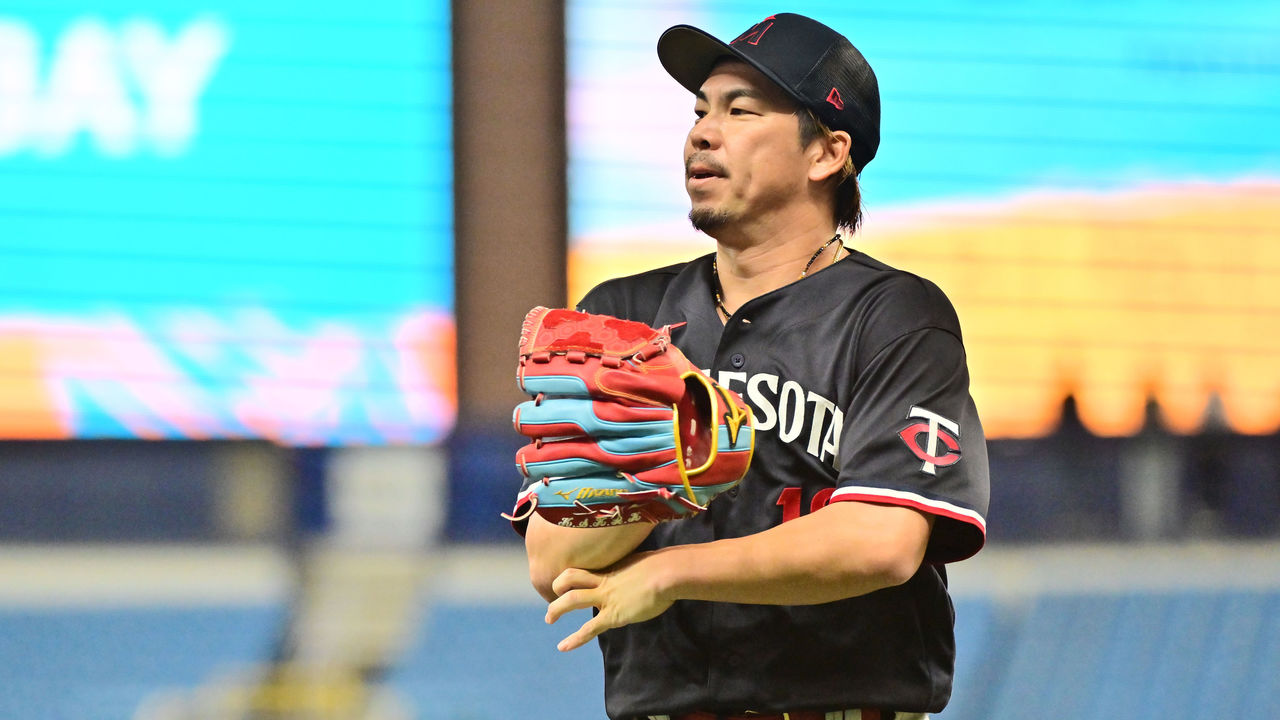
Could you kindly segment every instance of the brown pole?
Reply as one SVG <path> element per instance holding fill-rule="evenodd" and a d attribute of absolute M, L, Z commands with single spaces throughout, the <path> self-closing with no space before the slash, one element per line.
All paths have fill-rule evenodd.
<path fill-rule="evenodd" d="M 522 398 L 513 381 L 517 339 L 523 315 L 534 305 L 563 306 L 566 302 L 565 256 L 566 220 L 564 101 L 564 11 L 562 2 L 512 2 L 501 0 L 455 0 L 453 6 L 455 137 L 457 315 L 459 327 L 459 429 L 509 424 L 511 407 Z"/>

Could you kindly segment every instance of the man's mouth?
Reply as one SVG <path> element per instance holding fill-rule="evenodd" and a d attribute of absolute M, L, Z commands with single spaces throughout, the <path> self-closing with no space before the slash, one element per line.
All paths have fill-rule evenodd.
<path fill-rule="evenodd" d="M 686 175 L 688 179 L 695 180 L 704 180 L 714 178 L 720 178 L 726 175 L 724 169 L 716 163 L 701 159 L 690 158 L 686 165 Z"/>

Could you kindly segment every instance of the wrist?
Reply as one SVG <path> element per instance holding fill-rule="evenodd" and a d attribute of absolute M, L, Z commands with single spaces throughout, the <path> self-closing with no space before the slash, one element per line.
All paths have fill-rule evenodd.
<path fill-rule="evenodd" d="M 652 565 L 650 574 L 653 584 L 653 591 L 659 599 L 668 602 L 684 599 L 681 595 L 681 590 L 683 586 L 682 565 L 679 559 L 679 546 L 665 548 L 652 552 L 647 559 Z"/>

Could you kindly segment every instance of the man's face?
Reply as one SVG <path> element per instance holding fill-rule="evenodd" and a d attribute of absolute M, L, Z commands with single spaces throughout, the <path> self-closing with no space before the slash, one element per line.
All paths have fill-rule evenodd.
<path fill-rule="evenodd" d="M 725 61 L 716 66 L 699 90 L 695 104 L 696 122 L 687 137 L 684 150 L 687 190 L 692 202 L 689 218 L 697 229 L 710 233 L 732 224 L 756 220 L 786 205 L 807 189 L 808 164 L 799 141 L 797 106 L 783 91 L 753 68 L 739 61 Z"/>

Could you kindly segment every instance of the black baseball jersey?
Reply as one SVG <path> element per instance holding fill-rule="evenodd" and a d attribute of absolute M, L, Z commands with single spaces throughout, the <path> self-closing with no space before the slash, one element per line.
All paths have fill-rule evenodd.
<path fill-rule="evenodd" d="M 747 302 L 722 326 L 714 304 L 711 257 L 604 283 L 584 297 L 578 309 L 674 328 L 673 341 L 693 363 L 745 398 L 754 414 L 756 449 L 751 468 L 738 487 L 715 499 L 703 515 L 657 525 L 640 550 L 754 534 L 834 502 L 853 500 L 912 507 L 936 517 L 923 566 L 907 584 L 822 605 L 782 606 L 680 601 L 655 619 L 604 632 L 599 639 L 605 662 L 606 708 L 611 719 L 699 710 L 776 712 L 861 707 L 913 712 L 939 712 L 950 698 L 954 661 L 953 608 L 947 591 L 944 563 L 969 557 L 983 546 L 989 488 L 985 438 L 968 389 L 968 373 L 958 320 L 949 301 L 934 284 L 856 252 L 826 269 Z"/>

